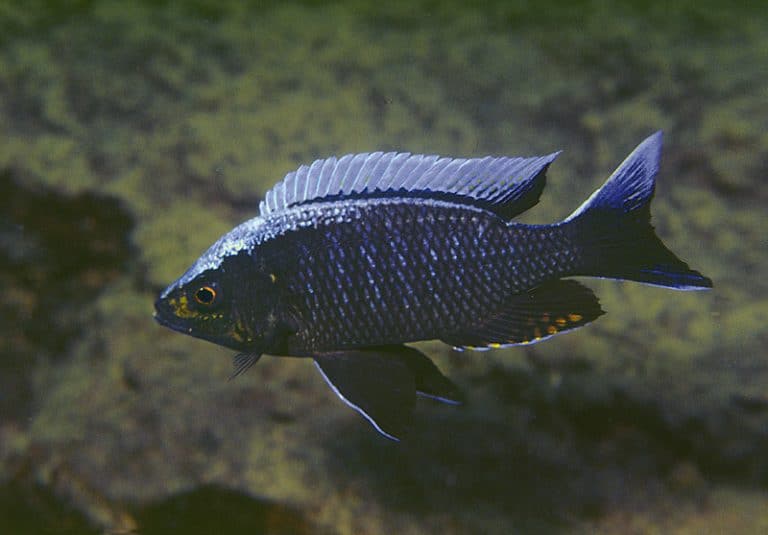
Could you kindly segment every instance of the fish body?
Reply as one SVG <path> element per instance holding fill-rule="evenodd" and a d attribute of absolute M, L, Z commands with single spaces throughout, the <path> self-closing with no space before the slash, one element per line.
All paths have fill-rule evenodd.
<path fill-rule="evenodd" d="M 286 214 L 277 239 L 263 249 L 265 265 L 281 287 L 281 304 L 285 307 L 277 315 L 293 318 L 295 329 L 286 340 L 289 354 L 307 356 L 321 351 L 449 338 L 482 315 L 503 305 L 506 297 L 534 287 L 551 278 L 575 271 L 579 256 L 569 244 L 569 232 L 564 227 L 515 225 L 510 227 L 506 221 L 481 209 L 443 201 L 413 203 L 412 199 L 395 197 L 386 199 L 339 201 L 316 207 L 299 207 Z"/>
<path fill-rule="evenodd" d="M 417 394 L 451 403 L 461 402 L 461 393 L 423 354 L 403 343 L 437 338 L 458 348 L 488 349 L 535 342 L 585 325 L 604 313 L 592 291 L 567 276 L 594 276 L 631 280 L 677 289 L 711 288 L 711 281 L 686 265 L 661 243 L 650 224 L 650 205 L 660 157 L 661 132 L 643 142 L 596 193 L 565 220 L 551 225 L 528 225 L 515 222 L 514 217 L 536 204 L 544 187 L 547 168 L 556 157 L 453 159 L 400 153 L 371 153 L 319 160 L 288 175 L 267 194 L 260 207 L 260 215 L 236 227 L 211 246 L 186 273 L 164 291 L 156 303 L 156 319 L 168 327 L 241 351 L 235 362 L 235 375 L 244 372 L 264 353 L 313 358 L 324 377 L 337 394 L 389 438 L 403 434 Z"/>

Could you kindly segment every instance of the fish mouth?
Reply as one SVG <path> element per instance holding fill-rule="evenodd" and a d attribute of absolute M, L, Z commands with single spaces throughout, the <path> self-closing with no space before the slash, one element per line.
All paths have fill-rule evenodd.
<path fill-rule="evenodd" d="M 166 300 L 161 297 L 155 302 L 153 316 L 154 320 L 159 324 L 163 326 L 179 332 L 188 332 L 188 327 L 174 314 Z"/>

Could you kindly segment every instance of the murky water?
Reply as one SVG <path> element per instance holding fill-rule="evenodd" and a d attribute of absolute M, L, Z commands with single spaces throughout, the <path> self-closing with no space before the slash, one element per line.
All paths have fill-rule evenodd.
<path fill-rule="evenodd" d="M 768 529 L 768 356 L 768 284 L 764 278 L 768 155 L 768 20 L 764 11 L 714 2 L 682 2 L 654 8 L 586 2 L 498 3 L 480 9 L 456 3 L 280 3 L 247 7 L 238 2 L 97 2 L 41 3 L 0 6 L 0 185 L 5 203 L 0 213 L 0 334 L 0 515 L 15 532 L 270 533 L 664 532 L 677 530 L 753 533 Z M 664 158 L 652 211 L 656 229 L 673 251 L 716 282 L 711 293 L 672 292 L 631 283 L 586 280 L 609 313 L 590 327 L 536 346 L 485 353 L 455 353 L 437 342 L 420 345 L 467 394 L 470 403 L 459 409 L 423 402 L 418 407 L 413 431 L 401 445 L 387 442 L 333 397 L 308 360 L 269 358 L 230 383 L 231 352 L 163 329 L 152 321 L 153 298 L 222 233 L 255 213 L 265 191 L 285 173 L 320 156 L 375 150 L 400 150 L 461 156 L 540 154 L 565 149 L 551 169 L 542 202 L 522 219 L 548 223 L 571 213 L 643 137 L 660 128 L 665 132 Z"/>

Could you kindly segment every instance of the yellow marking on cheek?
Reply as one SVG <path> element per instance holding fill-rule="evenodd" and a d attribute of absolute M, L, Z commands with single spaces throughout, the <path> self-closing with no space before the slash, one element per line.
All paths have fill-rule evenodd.
<path fill-rule="evenodd" d="M 577 322 L 582 320 L 583 319 L 582 315 L 574 313 L 568 315 L 568 320 L 571 322 Z"/>
<path fill-rule="evenodd" d="M 229 333 L 232 338 L 237 341 L 242 343 L 244 342 L 249 343 L 253 341 L 253 339 L 250 335 L 245 327 L 242 322 L 238 322 L 230 329 Z"/>
<path fill-rule="evenodd" d="M 547 329 L 547 332 L 549 335 L 553 335 L 557 333 L 557 329 L 554 325 L 550 325 Z"/>
<path fill-rule="evenodd" d="M 174 299 L 169 300 L 169 303 L 173 309 L 176 316 L 180 318 L 191 318 L 199 316 L 197 312 L 189 309 L 189 303 L 187 298 L 185 295 L 181 295 L 178 300 Z"/>
<path fill-rule="evenodd" d="M 564 326 L 567 322 L 566 318 L 558 317 L 555 321 L 556 324 L 561 327 Z"/>

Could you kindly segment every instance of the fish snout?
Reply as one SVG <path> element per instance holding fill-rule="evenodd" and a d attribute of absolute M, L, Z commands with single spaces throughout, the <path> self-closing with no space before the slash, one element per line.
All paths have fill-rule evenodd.
<path fill-rule="evenodd" d="M 155 301 L 154 306 L 155 310 L 152 317 L 160 324 L 167 327 L 173 327 L 178 319 L 171 304 L 167 298 L 160 297 Z"/>

